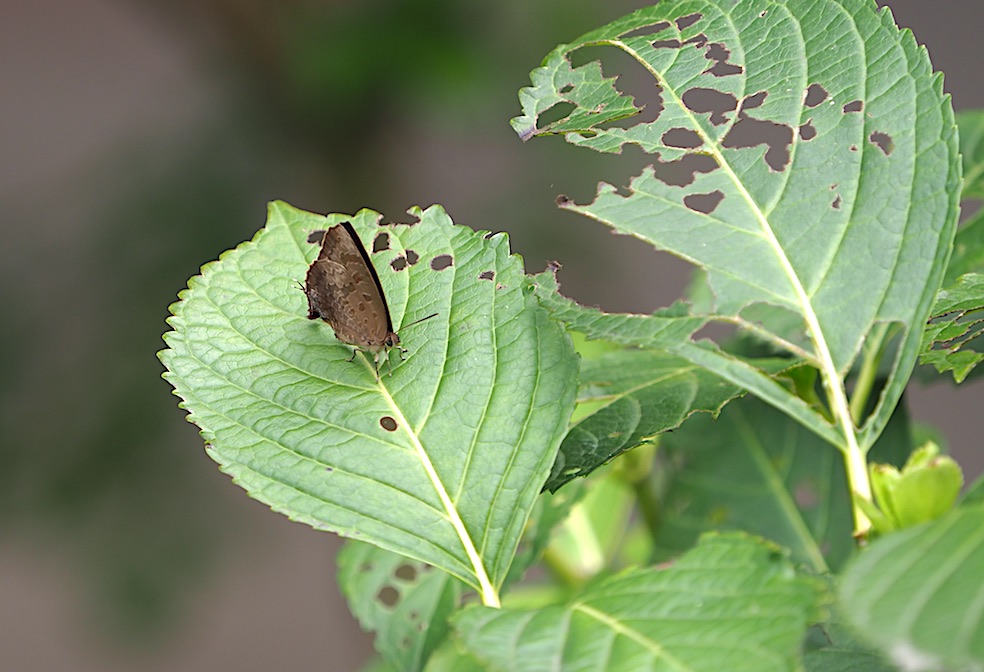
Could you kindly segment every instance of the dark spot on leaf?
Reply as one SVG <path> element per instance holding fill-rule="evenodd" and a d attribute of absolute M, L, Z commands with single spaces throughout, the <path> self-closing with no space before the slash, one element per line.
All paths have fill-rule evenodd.
<path fill-rule="evenodd" d="M 710 74 L 719 77 L 731 76 L 743 73 L 744 70 L 742 66 L 728 62 L 731 52 L 722 43 L 711 43 L 708 47 L 705 56 L 707 59 L 713 61 L 713 65 L 705 70 L 703 74 Z"/>
<path fill-rule="evenodd" d="M 759 14 L 759 18 L 763 18 L 768 15 L 768 10 L 764 10 Z"/>
<path fill-rule="evenodd" d="M 840 210 L 842 205 L 842 199 L 840 195 L 837 195 L 833 201 L 832 204 L 832 208 L 836 210 Z"/>
<path fill-rule="evenodd" d="M 701 19 L 703 15 L 696 12 L 674 20 L 678 30 L 682 31 L 691 26 Z"/>
<path fill-rule="evenodd" d="M 386 607 L 391 608 L 398 604 L 400 595 L 396 589 L 390 586 L 385 586 L 378 592 L 376 597 L 377 601 Z"/>
<path fill-rule="evenodd" d="M 494 271 L 488 270 L 480 273 L 478 277 L 482 280 L 488 280 L 490 281 L 494 279 L 495 275 Z"/>
<path fill-rule="evenodd" d="M 441 271 L 453 265 L 453 258 L 449 255 L 438 255 L 431 262 L 431 268 L 436 271 Z"/>
<path fill-rule="evenodd" d="M 501 290 L 505 288 L 505 286 L 501 284 L 497 284 L 496 287 L 497 290 Z"/>
<path fill-rule="evenodd" d="M 840 183 L 834 183 L 830 185 L 829 189 L 832 191 L 838 188 L 839 184 Z"/>
<path fill-rule="evenodd" d="M 326 473 L 332 473 L 333 471 L 333 467 L 330 466 L 326 466 L 325 469 Z"/>
<path fill-rule="evenodd" d="M 709 113 L 709 121 L 715 125 L 721 125 L 728 121 L 727 113 L 737 109 L 737 99 L 731 94 L 725 93 L 712 89 L 696 87 L 685 92 L 682 97 L 682 101 L 687 108 L 696 113 Z"/>
<path fill-rule="evenodd" d="M 853 145 L 853 144 L 849 147 L 849 151 L 856 152 L 858 151 L 858 149 L 857 145 Z"/>
<path fill-rule="evenodd" d="M 811 120 L 809 120 L 799 127 L 799 133 L 801 140 L 808 141 L 816 137 L 817 131 L 813 125 Z"/>
<path fill-rule="evenodd" d="M 649 35 L 654 35 L 668 28 L 670 24 L 666 21 L 661 21 L 656 23 L 636 28 L 620 35 L 620 37 L 624 39 Z"/>
<path fill-rule="evenodd" d="M 740 111 L 745 111 L 759 107 L 764 103 L 768 96 L 768 91 L 760 91 L 748 96 L 743 99 L 740 104 Z"/>
<path fill-rule="evenodd" d="M 806 107 L 813 108 L 819 105 L 827 99 L 828 93 L 823 87 L 818 84 L 814 83 L 807 88 L 804 98 L 804 104 Z"/>
<path fill-rule="evenodd" d="M 389 234 L 385 232 L 381 232 L 374 238 L 372 252 L 376 253 L 390 249 L 389 242 Z"/>
<path fill-rule="evenodd" d="M 394 418 L 388 416 L 384 416 L 380 418 L 380 425 L 387 431 L 393 432 L 397 429 L 398 425 Z"/>
<path fill-rule="evenodd" d="M 562 101 L 555 104 L 546 110 L 540 113 L 537 118 L 537 124 L 540 129 L 546 128 L 568 117 L 576 108 L 575 104 L 566 101 Z"/>
<path fill-rule="evenodd" d="M 662 136 L 662 141 L 666 146 L 686 149 L 694 149 L 703 145 L 703 141 L 694 130 L 678 127 L 667 130 Z"/>
<path fill-rule="evenodd" d="M 307 242 L 314 244 L 320 244 L 322 241 L 324 236 L 325 230 L 316 230 L 309 233 L 307 237 Z"/>
<path fill-rule="evenodd" d="M 779 172 L 785 169 L 790 160 L 789 148 L 793 139 L 793 130 L 788 126 L 765 120 L 760 120 L 746 117 L 739 120 L 730 130 L 722 142 L 723 146 L 729 148 L 748 148 L 763 144 L 768 146 L 765 156 L 765 161 L 773 171 Z"/>
<path fill-rule="evenodd" d="M 724 193 L 720 190 L 716 190 L 706 194 L 691 194 L 683 198 L 684 205 L 693 211 L 704 214 L 711 214 L 718 206 L 724 197 Z"/>
<path fill-rule="evenodd" d="M 409 264 L 407 260 L 404 256 L 399 256 L 390 262 L 391 267 L 396 271 L 401 271 L 407 268 Z"/>
<path fill-rule="evenodd" d="M 398 566 L 394 572 L 394 576 L 405 581 L 412 582 L 417 579 L 417 569 L 412 564 L 404 563 Z"/>
<path fill-rule="evenodd" d="M 869 141 L 880 149 L 887 156 L 891 155 L 894 148 L 894 144 L 891 137 L 887 134 L 879 131 L 874 131 L 869 136 Z"/>
<path fill-rule="evenodd" d="M 412 621 L 416 621 L 420 618 L 420 614 L 418 611 L 414 610 L 410 610 L 407 614 L 408 619 Z"/>
<path fill-rule="evenodd" d="M 863 102 L 860 100 L 856 100 L 851 102 L 847 103 L 843 106 L 843 111 L 845 114 L 850 113 L 855 113 L 863 111 Z"/>
<path fill-rule="evenodd" d="M 669 186 L 686 186 L 693 183 L 698 173 L 709 174 L 718 168 L 718 164 L 712 156 L 703 154 L 688 154 L 674 161 L 664 162 L 658 158 L 652 168 L 655 177 Z"/>

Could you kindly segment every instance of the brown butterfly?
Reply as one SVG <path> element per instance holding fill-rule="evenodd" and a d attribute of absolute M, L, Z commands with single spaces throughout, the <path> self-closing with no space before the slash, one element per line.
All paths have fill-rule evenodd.
<path fill-rule="evenodd" d="M 366 250 L 350 222 L 345 221 L 326 230 L 311 233 L 308 242 L 320 242 L 321 248 L 318 256 L 308 269 L 304 289 L 309 305 L 308 319 L 322 319 L 330 325 L 340 341 L 356 347 L 356 351 L 368 351 L 374 354 L 374 366 L 378 379 L 380 358 L 387 358 L 390 348 L 399 348 L 402 356 L 404 350 L 400 345 L 400 338 L 394 330 L 382 286 Z"/>

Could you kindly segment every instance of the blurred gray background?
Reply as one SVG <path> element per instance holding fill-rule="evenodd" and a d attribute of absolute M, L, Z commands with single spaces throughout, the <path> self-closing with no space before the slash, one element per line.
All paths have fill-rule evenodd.
<path fill-rule="evenodd" d="M 354 670 L 370 657 L 371 643 L 351 617 L 334 584 L 336 539 L 272 514 L 219 473 L 162 380 L 156 356 L 169 303 L 201 265 L 253 234 L 264 223 L 266 202 L 279 197 L 307 210 L 352 212 L 366 205 L 397 219 L 410 205 L 442 203 L 456 221 L 478 229 L 505 230 L 531 272 L 559 259 L 566 294 L 609 310 L 650 311 L 680 296 L 686 265 L 554 207 L 558 192 L 587 200 L 598 179 L 623 181 L 643 164 L 641 156 L 605 157 L 567 147 L 559 138 L 522 145 L 508 125 L 529 72 L 553 46 L 646 3 L 625 0 L 453 1 L 206 0 L 202 1 L 4 0 L 0 6 L 0 186 L 4 223 L 0 257 L 0 381 L 0 667 L 6 670 Z M 984 3 L 889 2 L 898 21 L 926 45 L 958 110 L 984 106 L 977 47 Z M 939 427 L 971 479 L 982 470 L 979 383 L 914 388 L 908 399 L 914 416 Z"/>

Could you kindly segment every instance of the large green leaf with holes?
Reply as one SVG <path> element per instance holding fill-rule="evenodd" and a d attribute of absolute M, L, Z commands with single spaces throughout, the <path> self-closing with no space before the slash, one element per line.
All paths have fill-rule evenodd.
<path fill-rule="evenodd" d="M 570 339 L 538 304 L 529 287 L 519 258 L 510 254 L 505 234 L 487 235 L 453 224 L 441 208 L 412 209 L 413 224 L 382 224 L 379 214 L 365 209 L 356 215 L 315 215 L 276 202 L 270 207 L 267 225 L 256 236 L 203 268 L 173 306 L 166 349 L 160 356 L 168 370 L 165 375 L 204 437 L 209 454 L 251 495 L 297 521 L 359 539 L 439 567 L 476 588 L 486 602 L 494 605 L 536 496 L 545 481 L 573 407 L 577 367 Z M 308 235 L 345 220 L 351 221 L 370 254 L 407 353 L 391 352 L 378 377 L 371 359 L 337 340 L 326 322 L 307 319 L 307 302 L 297 285 L 317 251 Z M 399 326 L 433 313 L 439 316 L 401 330 Z"/>
<path fill-rule="evenodd" d="M 590 203 L 561 198 L 562 206 L 693 262 L 705 272 L 713 302 L 707 317 L 749 329 L 766 342 L 814 365 L 825 379 L 836 424 L 806 409 L 739 358 L 681 339 L 674 352 L 777 405 L 826 439 L 847 445 L 853 442 L 842 381 L 879 323 L 898 324 L 898 357 L 880 402 L 860 437 L 861 450 L 868 449 L 887 423 L 916 361 L 922 330 L 947 263 L 955 227 L 960 180 L 956 130 L 951 104 L 923 49 L 871 0 L 666 0 L 615 21 L 551 52 L 531 75 L 531 86 L 520 92 L 522 114 L 511 122 L 522 139 L 559 133 L 574 145 L 614 154 L 631 145 L 652 156 L 653 164 L 623 188 L 603 183 Z M 631 95 L 595 61 L 574 65 L 584 47 L 606 47 L 624 52 L 641 66 L 651 103 L 643 116 Z M 791 316 L 798 325 L 799 338 L 790 338 Z M 665 324 L 666 314 L 651 318 Z"/>

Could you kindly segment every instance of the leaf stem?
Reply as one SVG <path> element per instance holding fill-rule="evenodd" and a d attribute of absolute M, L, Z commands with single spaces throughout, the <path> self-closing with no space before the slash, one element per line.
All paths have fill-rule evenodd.
<path fill-rule="evenodd" d="M 859 373 L 851 399 L 850 404 L 851 414 L 855 425 L 860 425 L 864 411 L 873 388 L 884 347 L 885 339 L 889 327 L 888 323 L 879 323 L 873 329 L 867 340 Z"/>

